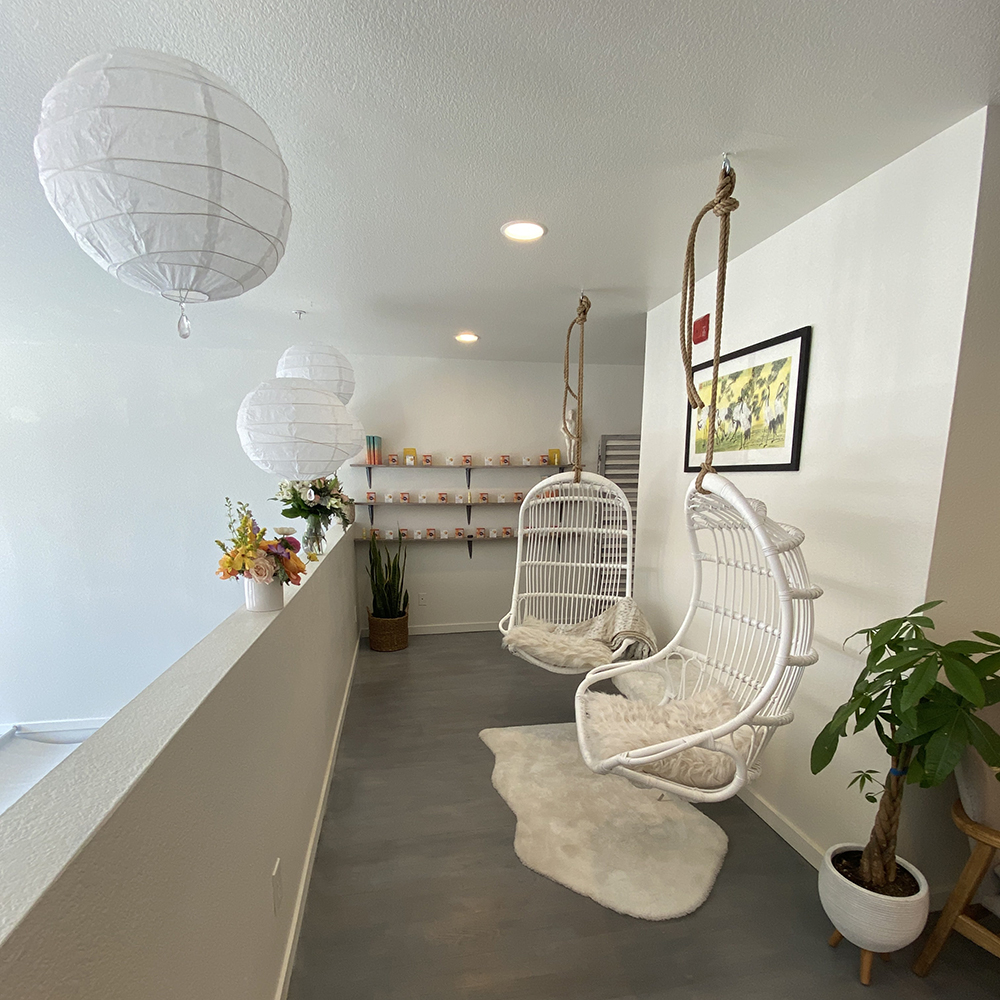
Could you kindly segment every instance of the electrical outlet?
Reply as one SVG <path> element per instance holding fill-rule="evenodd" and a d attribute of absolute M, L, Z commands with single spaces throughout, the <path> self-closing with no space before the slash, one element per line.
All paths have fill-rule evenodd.
<path fill-rule="evenodd" d="M 271 877 L 274 915 L 277 916 L 280 909 L 283 897 L 283 885 L 281 869 L 281 860 L 279 856 L 276 860 L 273 868 Z"/>
<path fill-rule="evenodd" d="M 418 606 L 427 606 L 427 593 L 418 593 Z"/>

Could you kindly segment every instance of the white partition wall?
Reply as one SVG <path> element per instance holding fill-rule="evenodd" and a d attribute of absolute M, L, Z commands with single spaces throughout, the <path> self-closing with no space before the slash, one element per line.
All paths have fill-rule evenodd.
<path fill-rule="evenodd" d="M 730 263 L 725 312 L 725 350 L 732 351 L 806 325 L 814 327 L 800 473 L 732 473 L 743 493 L 765 500 L 772 517 L 799 525 L 806 532 L 805 552 L 815 582 L 826 590 L 815 609 L 818 665 L 807 669 L 796 702 L 796 721 L 768 747 L 762 776 L 745 797 L 811 861 L 832 842 L 865 840 L 875 812 L 847 783 L 853 770 L 884 765 L 885 757 L 873 733 L 845 742 L 831 766 L 817 777 L 809 772 L 809 751 L 813 738 L 848 693 L 861 664 L 858 655 L 842 649 L 843 640 L 856 629 L 909 609 L 925 600 L 967 302 L 987 116 L 985 108 L 882 169 Z M 690 475 L 683 471 L 685 399 L 677 338 L 679 300 L 675 297 L 648 314 L 635 593 L 659 634 L 671 635 L 687 606 L 689 582 L 682 505 Z M 946 813 L 952 789 L 930 791 L 908 790 L 899 850 L 924 869 L 934 889 L 948 886 L 964 848 Z M 714 310 L 714 274 L 697 284 L 695 316 Z M 710 358 L 709 344 L 696 347 L 696 363 Z M 754 208 L 749 196 L 732 223 Z"/>
<path fill-rule="evenodd" d="M 0 817 L 0 996 L 20 1000 L 159 1000 L 210 997 L 214 1000 L 274 1000 L 285 981 L 357 647 L 353 545 L 341 539 L 309 573 L 301 588 L 277 615 L 237 611 L 156 680 Z"/>

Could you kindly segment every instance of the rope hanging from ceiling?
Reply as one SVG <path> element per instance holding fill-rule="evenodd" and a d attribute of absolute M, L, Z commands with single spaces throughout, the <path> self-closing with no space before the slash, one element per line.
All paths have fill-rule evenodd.
<path fill-rule="evenodd" d="M 574 482 L 580 483 L 582 466 L 583 409 L 584 349 L 584 331 L 591 303 L 588 297 L 581 292 L 576 314 L 567 331 L 564 359 L 564 389 L 562 419 L 563 432 L 572 443 L 572 454 L 568 457 L 572 459 L 574 474 Z M 573 331 L 575 326 L 579 326 L 579 344 L 577 386 L 576 391 L 572 388 L 570 378 L 571 343 Z M 570 399 L 576 403 L 576 414 L 575 421 L 570 420 Z"/>
<path fill-rule="evenodd" d="M 719 367 L 721 352 L 724 306 L 730 234 L 730 214 L 739 207 L 739 202 L 732 196 L 736 182 L 736 174 L 726 158 L 715 195 L 698 213 L 691 227 L 686 248 L 682 280 L 680 323 L 680 337 L 681 353 L 685 371 L 688 404 L 700 412 L 705 405 L 694 383 L 692 364 L 695 282 L 695 245 L 699 224 L 710 211 L 719 218 L 719 240 L 714 331 L 713 371 L 707 428 L 707 443 L 705 455 L 695 485 L 698 492 L 707 493 L 702 484 L 705 474 L 715 471 L 712 465 L 714 454 Z"/>

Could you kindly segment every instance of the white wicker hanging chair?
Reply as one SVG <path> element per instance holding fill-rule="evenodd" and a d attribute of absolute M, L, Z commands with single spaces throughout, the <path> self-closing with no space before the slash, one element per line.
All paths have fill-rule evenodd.
<path fill-rule="evenodd" d="M 730 798 L 759 772 L 759 757 L 777 727 L 792 722 L 791 702 L 804 667 L 817 661 L 812 647 L 813 602 L 823 591 L 811 585 L 800 547 L 804 537 L 799 529 L 770 520 L 762 503 L 748 499 L 726 478 L 710 472 L 703 479 L 708 495 L 689 488 L 684 509 L 693 558 L 693 589 L 689 609 L 675 637 L 660 651 L 649 658 L 591 669 L 576 694 L 576 720 L 581 753 L 594 772 L 621 774 L 637 785 L 661 789 L 692 801 L 715 801 Z M 596 682 L 613 677 L 625 689 L 621 674 L 652 671 L 663 680 L 652 700 L 641 703 L 589 690 Z M 716 696 L 723 688 L 730 715 L 697 732 L 677 733 L 677 716 L 706 696 Z M 621 718 L 631 712 L 629 733 L 646 732 L 647 737 L 631 747 L 624 732 L 609 732 L 607 706 Z M 687 776 L 700 770 L 715 777 L 701 784 Z"/>
<path fill-rule="evenodd" d="M 526 494 L 519 513 L 517 559 L 510 612 L 498 624 L 503 636 L 530 617 L 556 625 L 576 624 L 596 616 L 632 592 L 632 513 L 626 496 L 617 484 L 600 476 L 583 472 L 578 483 L 571 471 L 544 479 Z M 557 673 L 580 674 L 587 668 L 555 666 L 512 646 L 511 651 L 531 663 Z M 622 655 L 631 643 L 624 641 L 612 653 L 613 660 Z"/>

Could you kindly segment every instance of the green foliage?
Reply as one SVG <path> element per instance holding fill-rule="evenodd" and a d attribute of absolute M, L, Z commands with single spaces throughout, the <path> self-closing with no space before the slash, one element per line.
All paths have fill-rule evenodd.
<path fill-rule="evenodd" d="M 408 592 L 403 589 L 405 571 L 406 557 L 402 539 L 399 540 L 396 553 L 391 556 L 387 545 L 384 555 L 384 564 L 378 542 L 373 536 L 370 542 L 368 574 L 371 583 L 372 597 L 372 615 L 377 618 L 401 618 L 408 612 Z"/>
<path fill-rule="evenodd" d="M 934 629 L 934 622 L 923 613 L 943 602 L 933 601 L 914 609 L 910 614 L 854 633 L 866 637 L 867 661 L 854 686 L 850 699 L 838 708 L 829 724 L 818 734 L 811 751 L 811 770 L 816 774 L 830 763 L 853 718 L 855 733 L 873 725 L 889 756 L 910 763 L 906 781 L 925 787 L 940 785 L 952 772 L 970 743 L 992 769 L 1000 767 L 1000 736 L 974 712 L 1000 701 L 1000 637 L 992 632 L 974 631 L 980 641 L 960 640 L 941 645 L 926 638 L 925 629 Z M 871 802 L 875 797 L 864 789 L 868 783 L 878 784 L 872 771 L 857 772 L 853 781 Z"/>

